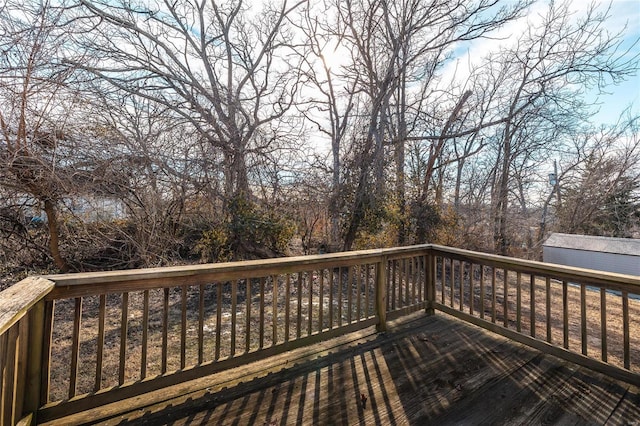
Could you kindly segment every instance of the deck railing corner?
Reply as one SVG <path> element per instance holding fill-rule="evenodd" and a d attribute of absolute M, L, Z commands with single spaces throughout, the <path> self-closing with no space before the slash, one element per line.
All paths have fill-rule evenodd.
<path fill-rule="evenodd" d="M 35 421 L 36 414 L 41 405 L 40 395 L 43 372 L 43 351 L 45 315 L 45 296 L 51 292 L 56 284 L 43 277 L 28 277 L 0 293 L 0 424 L 29 424 Z"/>

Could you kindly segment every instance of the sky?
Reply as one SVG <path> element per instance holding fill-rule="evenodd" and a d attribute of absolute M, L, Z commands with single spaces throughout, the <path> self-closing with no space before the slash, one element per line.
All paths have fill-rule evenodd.
<path fill-rule="evenodd" d="M 587 94 L 587 100 L 599 105 L 593 108 L 599 111 L 591 118 L 594 125 L 606 125 L 615 124 L 626 109 L 630 109 L 634 115 L 640 115 L 640 72 L 626 81 L 618 85 L 610 85 L 605 88 L 604 93 L 594 90 Z M 597 0 L 593 2 L 603 11 L 609 5 L 611 6 L 606 27 L 612 34 L 623 32 L 622 50 L 630 49 L 626 56 L 640 58 L 640 8 L 640 0 L 617 0 L 607 1 Z M 548 1 L 539 1 L 531 7 L 529 15 L 521 20 L 512 22 L 500 30 L 494 40 L 482 40 L 474 41 L 472 46 L 466 46 L 468 51 L 472 51 L 476 57 L 481 57 L 485 53 L 497 49 L 496 44 L 501 44 L 512 35 L 521 31 L 522 25 L 526 25 L 526 21 L 535 21 L 540 14 L 544 14 L 548 5 Z M 591 4 L 592 0 L 573 0 L 571 8 L 576 10 L 576 17 Z M 458 63 L 464 63 L 469 60 L 463 55 Z"/>
<path fill-rule="evenodd" d="M 599 101 L 602 102 L 599 113 L 594 117 L 594 121 L 604 124 L 614 124 L 626 107 L 630 107 L 634 115 L 640 115 L 640 72 L 625 82 L 617 86 L 610 86 L 607 90 L 611 93 L 601 95 Z M 640 39 L 640 0 L 613 0 L 611 7 L 611 30 L 622 29 L 626 23 L 626 36 L 623 43 L 625 47 L 630 48 L 629 56 L 636 56 L 640 57 L 640 42 L 636 42 L 635 46 L 632 47 L 633 42 Z"/>

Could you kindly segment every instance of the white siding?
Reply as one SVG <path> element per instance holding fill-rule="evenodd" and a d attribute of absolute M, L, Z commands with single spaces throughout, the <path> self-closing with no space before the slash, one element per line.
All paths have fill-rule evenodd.
<path fill-rule="evenodd" d="M 580 250 L 547 246 L 543 246 L 543 258 L 544 262 L 553 263 L 584 268 L 593 269 L 623 274 L 640 275 L 640 256 L 584 250 Z"/>

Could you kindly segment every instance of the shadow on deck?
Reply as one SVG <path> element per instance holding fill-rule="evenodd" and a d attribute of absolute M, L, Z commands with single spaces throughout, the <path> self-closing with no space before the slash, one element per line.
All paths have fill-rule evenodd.
<path fill-rule="evenodd" d="M 99 418 L 106 424 L 253 424 L 259 425 L 296 424 L 415 424 L 632 424 L 640 422 L 640 390 L 633 386 L 529 348 L 443 314 L 427 317 L 420 313 L 390 325 L 390 331 L 378 334 L 371 328 L 309 347 L 303 348 L 201 379 L 130 401 L 133 410 L 127 414 L 114 416 L 107 406 L 60 420 L 65 423 L 95 422 Z M 168 395 L 183 395 L 168 400 Z"/>

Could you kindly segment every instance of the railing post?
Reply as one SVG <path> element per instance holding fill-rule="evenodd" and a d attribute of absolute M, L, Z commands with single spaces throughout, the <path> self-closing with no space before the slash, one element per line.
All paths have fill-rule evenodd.
<path fill-rule="evenodd" d="M 426 315 L 434 315 L 435 313 L 434 305 L 435 301 L 435 291 L 436 273 L 435 256 L 430 249 L 426 257 L 427 265 L 425 265 L 426 275 L 426 292 L 427 300 L 426 307 L 425 311 Z"/>
<path fill-rule="evenodd" d="M 28 347 L 26 377 L 26 381 L 24 391 L 24 402 L 23 411 L 26 413 L 36 413 L 42 404 L 40 400 L 41 394 L 42 374 L 44 370 L 43 365 L 44 332 L 45 316 L 45 301 L 41 300 L 34 305 L 29 313 L 29 324 Z"/>
<path fill-rule="evenodd" d="M 383 256 L 381 260 L 376 265 L 376 274 L 375 297 L 375 305 L 378 322 L 376 326 L 377 331 L 380 332 L 386 331 L 386 309 L 387 277 L 387 271 L 388 261 L 387 256 Z"/>

